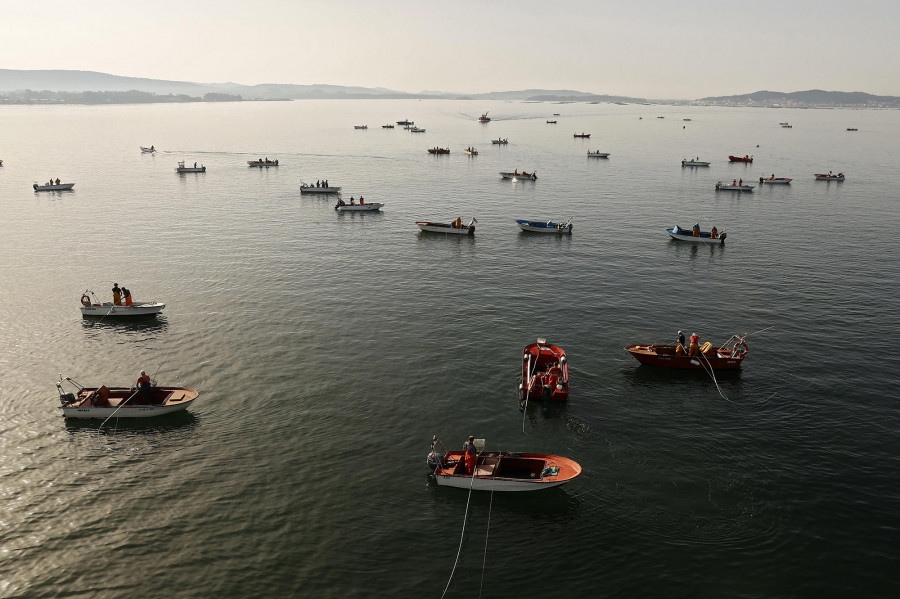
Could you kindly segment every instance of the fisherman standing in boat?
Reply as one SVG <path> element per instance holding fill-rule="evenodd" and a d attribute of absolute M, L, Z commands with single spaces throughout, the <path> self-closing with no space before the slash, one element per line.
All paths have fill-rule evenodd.
<path fill-rule="evenodd" d="M 477 458 L 477 449 L 474 443 L 475 436 L 471 434 L 463 445 L 465 469 L 467 475 L 471 475 L 475 469 Z"/>
<path fill-rule="evenodd" d="M 685 355 L 685 337 L 682 331 L 680 329 L 678 332 L 678 337 L 676 347 L 676 352 L 675 350 L 676 355 Z"/>
<path fill-rule="evenodd" d="M 150 376 L 146 374 L 146 370 L 141 370 L 140 375 L 137 380 L 136 384 L 141 395 L 141 403 L 146 404 L 152 403 L 152 386 Z"/>
<path fill-rule="evenodd" d="M 129 290 L 123 286 L 121 289 L 122 295 L 124 299 L 125 305 L 129 307 L 133 306 L 133 302 L 130 290 Z"/>
<path fill-rule="evenodd" d="M 693 333 L 690 338 L 690 343 L 688 355 L 691 356 L 699 355 L 699 343 L 700 337 L 697 333 Z"/>
<path fill-rule="evenodd" d="M 114 283 L 114 287 L 112 288 L 113 298 L 113 304 L 119 306 L 117 305 L 121 305 L 121 291 L 117 283 Z"/>

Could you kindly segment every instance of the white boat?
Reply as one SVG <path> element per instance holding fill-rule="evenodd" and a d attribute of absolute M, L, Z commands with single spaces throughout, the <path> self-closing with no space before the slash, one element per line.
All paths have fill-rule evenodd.
<path fill-rule="evenodd" d="M 503 179 L 522 180 L 537 181 L 536 171 L 531 173 L 514 171 L 515 172 L 500 172 L 500 174 Z"/>
<path fill-rule="evenodd" d="M 773 176 L 768 178 L 760 177 L 759 182 L 761 185 L 764 184 L 770 185 L 777 184 L 785 185 L 791 183 L 792 178 L 781 177 L 777 178 Z"/>
<path fill-rule="evenodd" d="M 726 229 L 723 229 L 720 234 L 715 228 L 711 231 L 699 231 L 699 225 L 695 226 L 698 234 L 694 235 L 693 229 L 682 228 L 677 225 L 666 230 L 669 236 L 674 239 L 681 241 L 696 243 L 715 244 L 723 244 L 727 236 Z"/>
<path fill-rule="evenodd" d="M 681 162 L 682 167 L 708 167 L 710 164 L 710 162 L 705 162 L 698 159 L 692 160 L 687 160 L 683 159 Z"/>
<path fill-rule="evenodd" d="M 500 138 L 495 140 L 493 139 L 491 140 L 492 144 L 504 145 L 508 144 L 508 138 Z"/>
<path fill-rule="evenodd" d="M 516 220 L 517 224 L 521 230 L 531 232 L 556 234 L 572 232 L 572 219 L 565 222 L 546 221 Z"/>
<path fill-rule="evenodd" d="M 361 130 L 367 130 L 367 125 L 354 125 L 354 129 Z"/>
<path fill-rule="evenodd" d="M 843 173 L 839 173 L 838 175 L 834 175 L 830 173 L 826 174 L 815 174 L 816 181 L 817 180 L 834 181 L 839 182 L 843 182 L 845 177 Z"/>
<path fill-rule="evenodd" d="M 118 318 L 130 318 L 152 316 L 158 315 L 167 304 L 160 302 L 139 302 L 133 301 L 131 306 L 121 303 L 117 305 L 112 302 L 100 302 L 92 290 L 88 289 L 81 297 L 80 311 L 84 317 Z"/>
<path fill-rule="evenodd" d="M 198 166 L 196 162 L 195 162 L 193 167 L 185 166 L 185 161 L 179 161 L 178 165 L 175 169 L 177 173 L 206 173 L 206 167 L 202 165 Z"/>
<path fill-rule="evenodd" d="M 107 387 L 103 385 L 96 387 L 84 387 L 70 378 L 60 375 L 60 379 L 56 384 L 58 390 L 62 415 L 67 418 L 87 418 L 104 419 L 112 417 L 119 418 L 147 418 L 185 410 L 200 395 L 192 388 L 151 386 L 146 398 L 138 388 L 122 387 Z M 66 382 L 75 390 L 67 392 L 62 386 Z"/>
<path fill-rule="evenodd" d="M 474 235 L 477 220 L 473 217 L 468 225 L 462 225 L 460 218 L 452 223 L 441 223 L 426 221 L 417 221 L 416 224 L 421 231 L 460 235 Z"/>
<path fill-rule="evenodd" d="M 278 159 L 273 160 L 265 159 L 247 161 L 248 167 L 263 167 L 278 166 L 279 164 Z"/>
<path fill-rule="evenodd" d="M 49 182 L 44 184 L 40 184 L 34 183 L 32 188 L 36 191 L 61 191 L 70 190 L 74 187 L 74 183 L 60 183 L 56 184 L 52 182 Z"/>
<path fill-rule="evenodd" d="M 381 209 L 385 204 L 376 202 L 370 203 L 363 203 L 357 204 L 353 203 L 347 204 L 340 198 L 335 206 L 335 210 L 340 212 L 377 211 Z M 353 202 L 352 198 L 350 202 Z"/>
<path fill-rule="evenodd" d="M 420 128 L 415 126 L 413 126 L 408 129 L 412 133 L 424 133 L 426 130 L 424 128 Z"/>
<path fill-rule="evenodd" d="M 466 154 L 472 156 L 478 155 L 478 151 L 473 147 L 471 147 L 466 149 Z"/>
<path fill-rule="evenodd" d="M 140 149 L 142 153 L 155 153 L 156 151 L 154 146 L 148 147 L 150 148 L 141 146 Z"/>
<path fill-rule="evenodd" d="M 610 154 L 610 153 L 606 152 L 602 152 L 598 150 L 599 151 L 588 151 L 587 154 L 588 157 L 603 158 L 608 158 Z"/>
<path fill-rule="evenodd" d="M 720 181 L 714 186 L 717 191 L 721 190 L 728 191 L 744 191 L 751 192 L 754 188 L 754 186 L 743 184 L 734 183 L 732 184 L 724 184 Z"/>
<path fill-rule="evenodd" d="M 301 194 L 339 194 L 343 188 L 339 186 L 321 186 L 305 184 L 301 184 L 300 189 Z"/>
<path fill-rule="evenodd" d="M 410 126 L 414 125 L 414 122 L 407 119 L 403 119 L 405 120 L 397 121 L 396 123 L 397 125 L 406 126 Z"/>

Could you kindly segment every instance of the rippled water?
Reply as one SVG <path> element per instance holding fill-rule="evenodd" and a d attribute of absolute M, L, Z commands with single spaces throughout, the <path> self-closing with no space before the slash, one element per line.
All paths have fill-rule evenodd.
<path fill-rule="evenodd" d="M 468 493 L 434 486 L 423 463 L 433 434 L 456 447 L 470 434 L 486 438 L 488 448 L 563 454 L 582 463 L 584 474 L 565 488 L 533 494 L 473 494 L 460 558 L 447 597 L 645 596 L 694 597 L 894 596 L 898 502 L 897 358 L 891 334 L 898 328 L 896 156 L 900 155 L 900 112 L 888 111 L 733 109 L 619 105 L 373 101 L 313 101 L 199 105 L 0 108 L 0 205 L 3 215 L 0 321 L 0 495 L 0 596 L 215 596 L 440 597 L 455 561 Z M 60 418 L 53 383 L 60 372 L 86 384 L 131 384 L 143 367 L 164 383 L 193 386 L 201 392 L 190 412 L 150 422 L 77 423 Z M 671 342 L 679 328 L 719 343 L 733 333 L 754 332 L 743 373 L 718 376 L 723 397 L 707 375 L 642 368 L 621 349 L 628 343 Z M 519 407 L 515 392 L 521 349 L 540 335 L 567 349 L 573 380 L 569 405 Z M 81 320 L 77 301 L 88 286 L 107 296 L 113 280 L 130 288 L 137 299 L 166 301 L 164 317 L 135 325 Z M 386 206 L 382 214 L 336 214 L 329 200 L 299 195 L 298 184 L 321 179 Z M 697 223 L 729 228 L 725 247 L 689 247 L 667 240 L 665 227 Z M 456 218 L 479 218 L 474 239 L 419 234 L 414 221 Z M 712 190 L 716 181 L 772 175 L 794 177 L 794 184 L 738 195 Z M 571 238 L 519 234 L 513 220 L 573 218 Z M 51 176 L 77 183 L 72 193 L 34 193 L 30 186 Z M 538 182 L 503 182 L 498 171 L 537 169 Z M 404 117 L 427 129 L 419 135 L 379 127 Z M 206 164 L 206 174 L 176 176 L 177 160 Z M 694 155 L 713 162 L 709 169 L 681 169 L 679 160 Z M 846 183 L 815 182 L 813 172 L 845 171 Z M 248 169 L 246 159 L 279 158 L 279 168 Z M 728 154 L 754 154 L 752 165 L 727 163 Z M 426 148 L 450 145 L 450 156 L 428 156 Z M 587 149 L 612 152 L 609 160 L 587 159 Z M 142 156 L 137 147 L 153 143 L 161 152 Z M 475 120 L 486 109 L 495 120 L 483 126 Z"/>

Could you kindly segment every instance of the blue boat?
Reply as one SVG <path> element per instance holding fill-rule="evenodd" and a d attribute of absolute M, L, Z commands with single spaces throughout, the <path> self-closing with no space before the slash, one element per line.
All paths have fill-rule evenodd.
<path fill-rule="evenodd" d="M 572 223 L 570 218 L 567 222 L 543 221 L 516 220 L 517 225 L 524 231 L 543 233 L 572 233 Z"/>

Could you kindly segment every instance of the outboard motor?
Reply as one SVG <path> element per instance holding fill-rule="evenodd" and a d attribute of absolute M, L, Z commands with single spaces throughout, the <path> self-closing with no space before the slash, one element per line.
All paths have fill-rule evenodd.
<path fill-rule="evenodd" d="M 444 454 L 432 450 L 428 455 L 426 459 L 426 463 L 433 473 L 443 462 Z"/>

